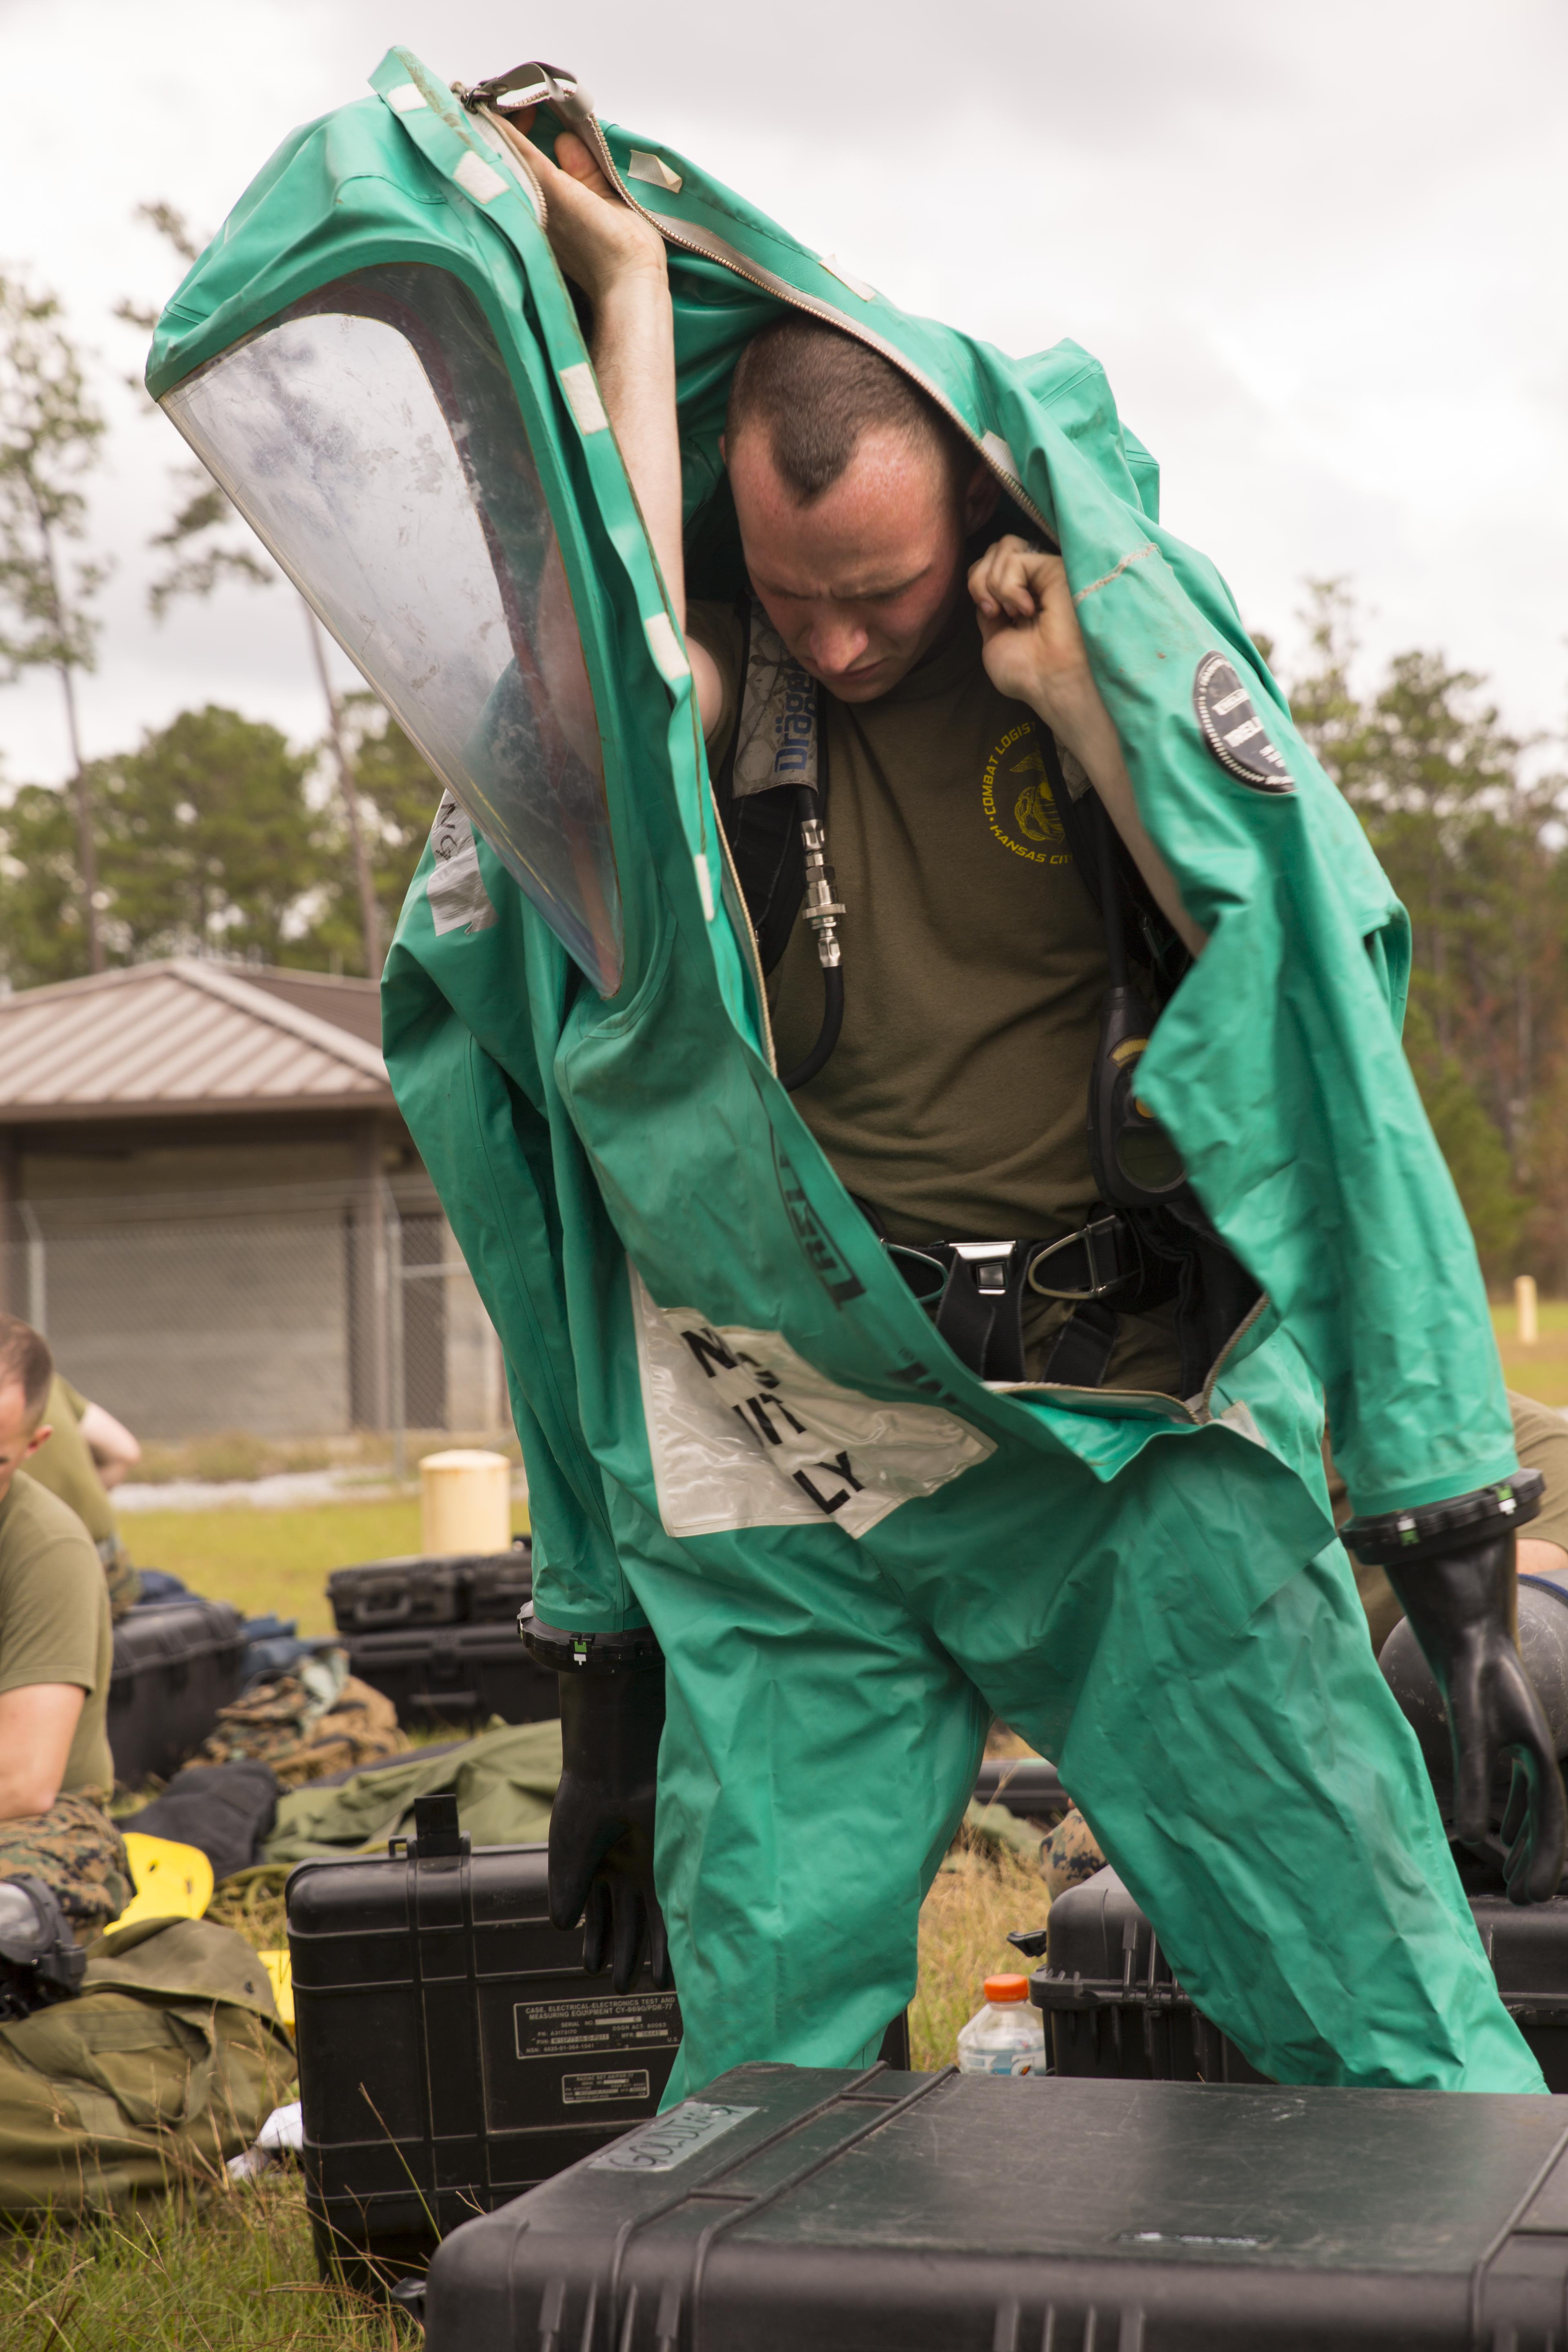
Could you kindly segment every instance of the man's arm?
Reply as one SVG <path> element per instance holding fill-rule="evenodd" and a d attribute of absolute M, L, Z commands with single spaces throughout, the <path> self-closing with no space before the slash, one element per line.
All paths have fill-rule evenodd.
<path fill-rule="evenodd" d="M 1516 1540 L 1517 1571 L 1520 1576 L 1545 1577 L 1561 1583 L 1568 1580 L 1568 1550 L 1553 1540 L 1521 1536 Z"/>
<path fill-rule="evenodd" d="M 121 1482 L 130 1469 L 141 1461 L 142 1449 L 133 1433 L 99 1403 L 88 1402 L 80 1415 L 79 1426 L 93 1458 L 102 1486 L 108 1490 Z"/>
<path fill-rule="evenodd" d="M 1084 768 L 1156 901 L 1193 956 L 1200 954 L 1207 940 L 1183 905 L 1178 886 L 1142 824 L 1117 733 L 1093 678 L 1062 560 L 1010 535 L 997 541 L 972 568 L 968 584 L 978 612 L 986 670 L 999 691 L 1030 707 Z"/>
<path fill-rule="evenodd" d="M 73 1684 L 27 1685 L 0 1693 L 0 1822 L 47 1813 L 59 1794 L 71 1746 L 85 1701 L 85 1690 Z"/>
<path fill-rule="evenodd" d="M 583 142 L 569 132 L 558 139 L 555 162 L 517 133 L 546 197 L 549 238 L 563 272 L 587 293 L 594 309 L 593 358 L 600 391 L 679 624 L 684 628 L 686 611 L 682 536 L 682 490 L 676 410 L 674 335 L 663 239 L 613 191 Z M 703 646 L 687 642 L 705 732 L 716 725 L 723 700 L 718 667 Z"/>

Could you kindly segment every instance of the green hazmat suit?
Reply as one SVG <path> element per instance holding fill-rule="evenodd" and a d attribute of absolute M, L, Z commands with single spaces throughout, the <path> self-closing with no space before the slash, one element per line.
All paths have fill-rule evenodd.
<path fill-rule="evenodd" d="M 1018 362 L 848 279 L 674 152 L 593 120 L 560 89 L 531 135 L 580 127 L 668 240 L 692 594 L 726 594 L 743 576 L 718 444 L 730 374 L 746 341 L 785 306 L 825 317 L 892 357 L 959 424 L 1029 528 L 1058 543 L 1146 825 L 1210 943 L 1162 1015 L 1139 1087 L 1179 1144 L 1204 1208 L 1267 1296 L 1190 1400 L 980 1382 L 939 1339 L 777 1081 L 751 933 L 716 822 L 689 668 L 534 196 L 495 134 L 407 51 L 392 51 L 362 100 L 287 141 L 168 306 L 148 383 L 448 785 L 386 965 L 383 1022 L 395 1088 L 504 1345 L 531 1487 L 538 1613 L 577 1631 L 652 1624 L 668 1661 L 656 1863 L 687 2031 L 671 2100 L 745 2058 L 844 2066 L 868 2057 L 914 1988 L 918 1906 L 958 1822 L 994 1713 L 1053 1758 L 1197 2001 L 1263 2069 L 1286 2080 L 1540 2090 L 1542 2078 L 1496 1997 L 1411 1736 L 1375 1669 L 1322 1483 L 1324 1397 L 1356 1507 L 1376 1513 L 1464 1493 L 1516 1467 L 1508 1414 L 1475 1254 L 1399 1048 L 1408 927 L 1353 818 L 1304 747 L 1215 571 L 1158 523 L 1154 464 L 1120 422 L 1102 371 L 1073 344 Z M 1215 655 L 1232 665 L 1278 772 L 1205 738 L 1194 684 Z"/>

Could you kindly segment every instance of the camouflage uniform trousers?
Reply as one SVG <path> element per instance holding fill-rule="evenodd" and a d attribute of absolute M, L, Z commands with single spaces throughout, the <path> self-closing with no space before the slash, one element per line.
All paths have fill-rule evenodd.
<path fill-rule="evenodd" d="M 214 1729 L 195 1760 L 203 1766 L 246 1760 L 267 1763 L 284 1788 L 292 1788 L 344 1769 L 351 1770 L 408 1750 L 412 1743 L 398 1727 L 394 1702 L 352 1675 L 342 1681 L 330 1707 L 319 1709 L 300 1675 L 295 1672 L 258 1685 L 219 1711 Z"/>
<path fill-rule="evenodd" d="M 1105 1858 L 1085 1818 L 1074 1804 L 1041 1844 L 1041 1864 L 1052 1900 L 1085 1880 L 1105 1866 Z"/>
<path fill-rule="evenodd" d="M 33 1876 L 52 1888 L 79 1943 L 88 1943 L 128 1906 L 134 1890 L 126 1848 L 117 1827 L 89 1793 L 62 1794 L 47 1812 L 0 1822 L 0 1880 Z"/>

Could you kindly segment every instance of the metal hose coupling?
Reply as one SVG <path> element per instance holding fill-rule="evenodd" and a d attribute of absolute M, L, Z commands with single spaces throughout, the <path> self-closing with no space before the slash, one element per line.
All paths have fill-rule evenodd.
<path fill-rule="evenodd" d="M 847 908 L 835 896 L 833 869 L 826 860 L 826 836 L 816 793 L 809 793 L 813 807 L 801 815 L 800 831 L 805 855 L 804 919 L 814 930 L 819 961 L 825 970 L 840 966 L 843 958 L 837 928 Z"/>

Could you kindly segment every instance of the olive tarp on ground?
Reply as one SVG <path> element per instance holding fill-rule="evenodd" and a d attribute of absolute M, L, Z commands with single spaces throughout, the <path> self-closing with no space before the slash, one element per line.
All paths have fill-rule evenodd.
<path fill-rule="evenodd" d="M 242 1937 L 206 1920 L 149 1921 L 99 1937 L 90 1947 L 81 1994 L 0 2027 L 0 2213 L 112 2209 L 137 2193 L 163 2191 L 181 2179 L 213 2180 L 226 2159 L 249 2145 L 296 2072 L 291 2044 L 279 2021 L 267 1972 Z"/>
<path fill-rule="evenodd" d="M 307 1786 L 286 1792 L 279 1800 L 276 1825 L 263 1846 L 268 1864 L 291 1864 L 312 1856 L 384 1848 L 388 1838 L 411 1832 L 416 1798 L 448 1790 L 458 1799 L 459 1824 L 476 1846 L 538 1842 L 547 1835 L 551 1808 L 561 1774 L 561 1730 L 557 1721 L 494 1729 L 444 1753 L 423 1757 L 417 1750 L 395 1763 L 354 1775 L 332 1787 Z"/>
<path fill-rule="evenodd" d="M 558 87 L 531 135 L 580 131 L 629 197 L 647 199 L 669 244 L 691 593 L 727 595 L 743 576 L 717 437 L 738 352 L 784 307 L 809 310 L 885 351 L 947 409 L 995 474 L 1019 523 L 1057 541 L 1145 823 L 1209 944 L 1164 1011 L 1139 1077 L 1217 1229 L 1268 1297 L 1192 1400 L 983 1386 L 938 1339 L 775 1077 L 750 931 L 719 841 L 689 667 L 597 391 L 576 310 L 505 144 L 407 51 L 392 51 L 361 100 L 286 141 L 164 311 L 148 383 L 448 785 L 385 970 L 383 1020 L 394 1087 L 504 1346 L 529 1478 L 539 1614 L 582 1632 L 651 1622 L 669 1662 L 657 1857 L 687 2032 L 669 2099 L 744 2058 L 854 2063 L 910 1997 L 919 1902 L 963 1812 L 994 1712 L 1053 1759 L 1205 2011 L 1280 2078 L 1538 2088 L 1541 2077 L 1499 2004 L 1409 1733 L 1375 1671 L 1322 1480 L 1323 1399 L 1357 1508 L 1374 1513 L 1461 1494 L 1516 1467 L 1475 1252 L 1399 1047 L 1409 926 L 1352 814 L 1311 757 L 1213 566 L 1159 525 L 1153 463 L 1121 426 L 1101 370 L 1073 343 L 1020 362 L 860 287 L 663 143 L 598 123 Z M 1220 662 L 1236 673 L 1226 738 L 1205 732 L 1196 698 Z M 587 744 L 571 652 L 574 615 L 597 732 Z M 872 1843 L 857 1790 L 897 1788 Z"/>

